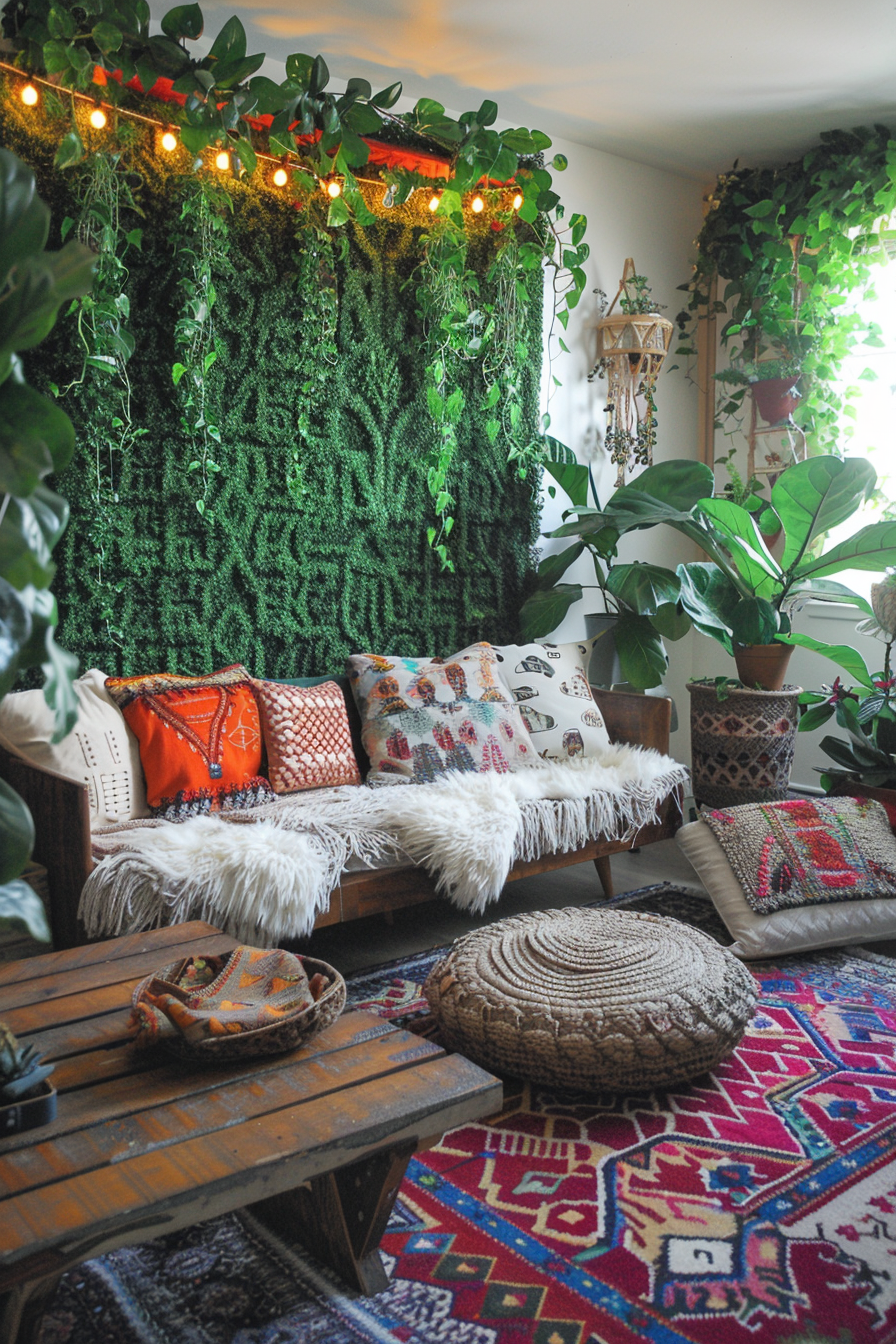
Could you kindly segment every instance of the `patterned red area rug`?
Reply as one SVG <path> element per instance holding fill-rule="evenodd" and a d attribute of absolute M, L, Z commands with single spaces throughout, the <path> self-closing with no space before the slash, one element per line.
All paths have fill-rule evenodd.
<path fill-rule="evenodd" d="M 439 1147 L 412 1162 L 382 1246 L 393 1280 L 389 1290 L 370 1300 L 349 1293 L 303 1252 L 275 1241 L 250 1218 L 233 1216 L 95 1261 L 66 1276 L 44 1325 L 42 1344 L 484 1344 L 832 1344 L 892 1344 L 896 1339 L 896 962 L 872 952 L 847 949 L 757 965 L 760 1007 L 740 1048 L 715 1071 L 678 1090 L 639 1098 L 558 1093 L 508 1080 L 502 1114 L 451 1132 Z M 437 951 L 353 978 L 350 1001 L 406 1023 L 426 1025 L 420 985 Z M 614 902 L 669 913 L 714 931 L 708 906 L 664 886 Z"/>

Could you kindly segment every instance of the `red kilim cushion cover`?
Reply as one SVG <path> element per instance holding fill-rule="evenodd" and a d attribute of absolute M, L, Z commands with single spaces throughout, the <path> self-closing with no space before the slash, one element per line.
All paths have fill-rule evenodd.
<path fill-rule="evenodd" d="M 361 777 L 352 746 L 350 728 L 343 694 L 335 682 L 326 682 L 308 688 L 263 681 L 253 681 L 253 687 L 258 703 L 268 760 L 268 771 L 273 790 L 280 794 L 318 787 L 361 783 Z"/>
<path fill-rule="evenodd" d="M 147 803 L 155 813 L 174 819 L 204 812 L 250 806 L 272 793 L 269 782 L 261 776 L 261 735 L 258 711 L 247 670 L 238 664 L 203 677 L 188 677 L 165 673 L 140 677 L 107 679 L 106 686 L 138 740 L 147 789 Z"/>

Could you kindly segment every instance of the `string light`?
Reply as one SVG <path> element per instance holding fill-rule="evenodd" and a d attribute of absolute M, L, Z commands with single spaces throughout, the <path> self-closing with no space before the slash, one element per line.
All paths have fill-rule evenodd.
<path fill-rule="evenodd" d="M 519 210 L 523 203 L 523 197 L 521 193 L 517 192 L 513 197 L 512 206 L 514 210 Z"/>
<path fill-rule="evenodd" d="M 230 154 L 226 151 L 221 151 L 216 155 L 215 162 L 216 168 L 221 171 L 227 171 L 231 165 Z"/>
<path fill-rule="evenodd" d="M 161 137 L 161 147 L 167 152 L 172 152 L 176 150 L 178 145 L 178 140 L 176 135 L 171 131 L 165 131 Z"/>
<path fill-rule="evenodd" d="M 33 107 L 39 102 L 39 95 L 38 91 L 33 84 L 29 83 L 22 88 L 20 95 L 21 100 L 26 107 Z"/>
<path fill-rule="evenodd" d="M 485 208 L 485 203 L 481 195 L 477 194 L 473 199 L 471 203 L 471 208 L 473 212 L 477 214 L 482 212 Z"/>
<path fill-rule="evenodd" d="M 440 193 L 434 193 L 431 197 L 428 203 L 428 207 L 431 212 L 435 213 L 439 206 L 441 198 Z"/>
<path fill-rule="evenodd" d="M 274 171 L 272 178 L 273 184 L 278 187 L 283 187 L 287 185 L 289 178 L 286 168 L 280 167 Z"/>
<path fill-rule="evenodd" d="M 341 185 L 336 179 L 332 179 L 327 183 L 326 190 L 331 199 L 336 199 L 341 195 L 342 189 Z"/>
<path fill-rule="evenodd" d="M 95 106 L 89 115 L 89 122 L 92 127 L 97 130 L 101 130 L 105 128 L 108 120 L 105 112 L 100 106 Z"/>

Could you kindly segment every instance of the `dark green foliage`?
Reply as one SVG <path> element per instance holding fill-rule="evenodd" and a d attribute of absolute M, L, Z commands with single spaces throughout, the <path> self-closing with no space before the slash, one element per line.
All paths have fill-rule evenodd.
<path fill-rule="evenodd" d="M 399 210 L 365 230 L 349 225 L 347 256 L 336 264 L 336 358 L 319 366 L 313 405 L 306 394 L 309 352 L 320 346 L 319 277 L 300 249 L 316 246 L 316 236 L 284 201 L 235 183 L 227 260 L 217 281 L 215 327 L 220 355 L 208 374 L 209 416 L 222 431 L 209 498 L 215 521 L 204 521 L 196 509 L 196 481 L 187 471 L 194 450 L 184 432 L 170 368 L 178 358 L 172 335 L 180 310 L 171 237 L 179 200 L 176 177 L 165 178 L 155 159 L 136 160 L 146 179 L 140 200 L 146 217 L 124 222 L 143 226 L 142 251 L 129 256 L 130 327 L 137 345 L 129 365 L 135 423 L 146 430 L 115 466 L 118 500 L 105 507 L 106 577 L 114 579 L 113 612 L 100 613 L 96 599 L 95 510 L 92 420 L 105 414 L 101 395 L 74 392 L 62 397 L 78 431 L 76 457 L 58 484 L 72 503 L 71 523 L 59 551 L 60 642 L 89 665 L 122 675 L 164 669 L 197 673 L 238 660 L 259 676 L 283 677 L 338 671 L 349 652 L 367 649 L 408 654 L 448 653 L 478 638 L 514 640 L 537 530 L 536 480 L 516 478 L 503 434 L 491 445 L 486 433 L 481 372 L 474 362 L 465 371 L 466 412 L 452 474 L 456 523 L 451 544 L 457 572 L 443 572 L 425 537 L 432 513 L 423 466 L 433 432 L 424 397 L 424 359 L 412 288 L 402 289 L 418 261 L 417 232 Z M 30 376 L 44 386 L 50 374 L 61 387 L 80 372 L 74 318 L 68 318 L 29 365 Z M 72 214 L 72 177 L 49 170 L 40 180 L 57 220 Z M 541 271 L 533 271 L 530 286 L 530 352 L 541 349 Z M 536 429 L 538 360 L 531 357 L 523 372 L 524 414 Z M 39 172 L 52 154 L 34 138 L 19 141 Z M 480 239 L 477 269 L 488 270 L 487 239 Z M 15 136 L 18 121 L 7 105 L 5 135 Z M 294 489 L 297 447 L 302 490 Z"/>

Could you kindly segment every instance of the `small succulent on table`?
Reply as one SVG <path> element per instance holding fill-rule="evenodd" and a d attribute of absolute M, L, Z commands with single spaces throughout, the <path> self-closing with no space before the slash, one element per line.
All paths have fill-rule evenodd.
<path fill-rule="evenodd" d="M 32 1044 L 21 1045 L 7 1026 L 0 1021 L 0 1106 L 13 1105 L 27 1098 L 52 1072 L 53 1066 L 42 1063 L 42 1057 Z"/>
<path fill-rule="evenodd" d="M 846 674 L 852 684 L 844 684 L 839 676 L 816 692 L 805 692 L 799 697 L 804 708 L 799 727 L 800 732 L 814 731 L 832 719 L 846 732 L 847 740 L 831 736 L 822 738 L 821 748 L 834 762 L 835 768 L 821 772 L 822 785 L 828 791 L 858 785 L 870 788 L 896 789 L 896 678 L 893 667 L 893 648 L 896 641 L 896 573 L 890 573 L 881 582 L 871 585 L 871 606 L 874 616 L 857 627 L 858 631 L 881 639 L 885 647 L 883 666 L 879 672 L 870 672 L 862 656 L 849 646 L 818 646 L 817 651 L 834 661 Z"/>

